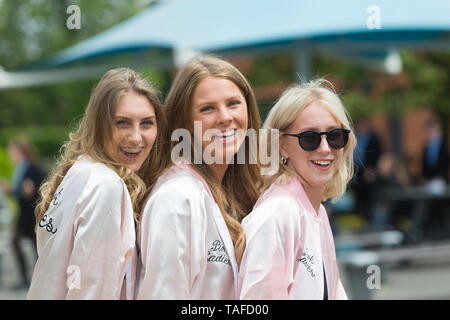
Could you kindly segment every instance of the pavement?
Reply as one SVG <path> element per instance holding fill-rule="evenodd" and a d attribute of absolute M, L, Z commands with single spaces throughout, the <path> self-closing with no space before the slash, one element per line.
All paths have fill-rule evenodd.
<path fill-rule="evenodd" d="M 380 268 L 381 280 L 378 287 L 374 286 L 373 289 L 368 289 L 371 300 L 450 300 L 450 257 L 439 261 L 430 261 L 426 263 L 383 267 Z M 343 285 L 350 299 L 354 299 L 361 300 L 365 299 L 352 292 L 349 282 L 349 275 L 344 268 L 340 266 L 340 274 Z M 371 283 L 370 279 L 371 273 L 367 273 L 362 281 Z"/>
<path fill-rule="evenodd" d="M 20 279 L 20 275 L 19 268 L 14 258 L 12 247 L 10 243 L 10 232 L 4 230 L 0 230 L 0 300 L 22 300 L 26 299 L 27 292 L 28 288 L 18 289 L 13 289 L 12 287 L 16 286 Z M 29 239 L 25 239 L 20 242 L 25 252 L 29 275 L 29 279 L 31 279 L 32 272 L 34 268 L 35 260 L 33 249 L 33 244 Z"/>
<path fill-rule="evenodd" d="M 371 299 L 376 300 L 426 300 L 430 299 L 437 300 L 450 300 L 450 257 L 436 261 L 426 261 L 426 263 L 414 264 L 398 266 L 392 266 L 388 268 L 380 268 L 381 278 L 380 285 L 370 291 Z M 9 243 L 9 233 L 4 230 L 0 230 L 0 300 L 21 300 L 26 299 L 27 289 L 17 290 L 12 290 L 10 287 L 16 284 L 19 279 L 19 274 L 17 266 L 13 257 L 12 247 Z M 34 264 L 33 251 L 31 241 L 23 240 L 22 244 L 26 253 L 29 266 L 30 279 Z M 340 266 L 341 279 L 350 299 L 359 299 L 352 294 L 349 284 L 349 276 L 344 268 Z M 371 275 L 367 273 L 367 278 Z"/>
<path fill-rule="evenodd" d="M 450 300 L 450 262 L 445 263 L 440 263 L 424 265 L 419 265 L 399 268 L 388 271 L 386 282 L 380 286 L 382 288 L 374 293 L 374 300 Z"/>

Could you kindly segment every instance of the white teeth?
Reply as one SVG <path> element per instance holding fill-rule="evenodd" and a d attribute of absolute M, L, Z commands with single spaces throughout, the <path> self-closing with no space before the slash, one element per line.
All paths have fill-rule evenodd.
<path fill-rule="evenodd" d="M 143 149 L 141 148 L 130 149 L 122 148 L 122 149 L 123 151 L 127 153 L 138 153 Z"/>
<path fill-rule="evenodd" d="M 224 133 L 219 135 L 215 135 L 215 137 L 222 138 L 227 138 L 231 137 L 235 135 L 235 131 L 233 129 L 232 131 L 228 131 Z"/>
<path fill-rule="evenodd" d="M 320 160 L 318 161 L 313 161 L 313 163 L 323 166 L 326 166 L 330 164 L 331 162 L 331 160 L 325 161 Z"/>

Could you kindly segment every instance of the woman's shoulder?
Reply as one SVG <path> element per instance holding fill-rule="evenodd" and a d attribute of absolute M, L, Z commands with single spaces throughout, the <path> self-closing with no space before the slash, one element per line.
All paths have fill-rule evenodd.
<path fill-rule="evenodd" d="M 66 176 L 75 178 L 76 180 L 94 187 L 97 186 L 102 186 L 104 190 L 117 190 L 118 188 L 122 189 L 124 182 L 116 172 L 105 164 L 101 162 L 96 161 L 89 157 L 83 157 L 79 158 L 69 170 Z"/>
<path fill-rule="evenodd" d="M 170 195 L 173 199 L 188 198 L 196 198 L 203 197 L 207 191 L 201 180 L 189 171 L 173 166 L 159 178 L 152 191 L 152 194 L 156 194 L 160 195 L 163 194 Z"/>
<path fill-rule="evenodd" d="M 143 221 L 150 221 L 149 218 L 154 220 L 159 219 L 167 220 L 174 219 L 173 214 L 193 219 L 201 217 L 204 218 L 206 213 L 212 204 L 211 200 L 201 181 L 187 172 L 176 170 L 167 170 L 158 180 L 144 204 L 143 209 Z"/>
<path fill-rule="evenodd" d="M 294 193 L 293 194 L 287 186 L 282 184 L 277 183 L 273 183 L 260 197 L 255 205 L 254 210 L 259 208 L 260 206 L 265 207 L 279 207 L 280 209 L 285 208 L 295 208 L 300 207 L 300 204 Z"/>
<path fill-rule="evenodd" d="M 264 192 L 257 202 L 251 213 L 243 220 L 242 225 L 253 224 L 257 220 L 259 224 L 270 221 L 277 224 L 283 224 L 298 220 L 303 211 L 301 206 L 293 194 L 281 185 L 273 185 Z"/>

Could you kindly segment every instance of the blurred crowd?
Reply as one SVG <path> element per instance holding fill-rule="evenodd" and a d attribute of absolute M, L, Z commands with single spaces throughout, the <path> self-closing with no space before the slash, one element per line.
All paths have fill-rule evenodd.
<path fill-rule="evenodd" d="M 330 204 L 330 208 L 337 219 L 341 213 L 352 213 L 360 218 L 359 231 L 379 231 L 396 229 L 407 233 L 415 222 L 421 230 L 421 238 L 416 240 L 450 238 L 450 209 L 449 166 L 450 160 L 448 142 L 444 133 L 443 126 L 438 118 L 434 117 L 426 122 L 427 139 L 422 151 L 421 167 L 420 174 L 414 173 L 410 169 L 407 159 L 403 155 L 392 152 L 383 152 L 379 137 L 373 128 L 369 119 L 362 119 L 355 126 L 355 131 L 358 143 L 354 154 L 355 176 L 349 187 L 345 196 L 336 204 Z M 425 217 L 420 217 L 420 221 L 415 221 L 414 211 L 419 200 L 424 201 L 427 208 Z M 334 230 L 339 231 L 334 219 Z M 406 241 L 413 240 L 406 237 Z"/>

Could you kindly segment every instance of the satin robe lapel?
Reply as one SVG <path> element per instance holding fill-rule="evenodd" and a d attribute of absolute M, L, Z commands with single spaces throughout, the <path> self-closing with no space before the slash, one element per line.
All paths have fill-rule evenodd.
<path fill-rule="evenodd" d="M 318 213 L 316 213 L 302 185 L 298 179 L 294 177 L 287 186 L 290 191 L 299 199 L 301 204 L 305 207 L 309 214 L 319 221 L 319 228 L 320 238 L 327 241 L 321 241 L 320 246 L 320 252 L 316 253 L 321 255 L 319 260 L 323 265 L 318 272 L 323 279 L 323 272 L 326 272 L 328 299 L 334 298 L 334 289 L 336 286 L 336 280 L 335 271 L 330 268 L 333 264 L 329 253 L 334 251 L 327 245 L 334 240 L 329 238 L 329 234 L 325 231 L 326 225 L 326 212 L 322 206 L 320 208 Z"/>
<path fill-rule="evenodd" d="M 234 246 L 229 232 L 224 219 L 218 205 L 214 202 L 212 205 L 212 210 L 214 217 L 214 219 L 219 231 L 219 234 L 222 240 L 230 261 L 234 277 L 235 290 L 235 294 L 237 294 L 238 286 L 238 268 L 236 259 L 234 251 Z"/>
<path fill-rule="evenodd" d="M 234 252 L 234 246 L 229 232 L 224 219 L 220 210 L 216 202 L 215 202 L 209 187 L 204 179 L 193 169 L 191 165 L 183 162 L 178 162 L 176 165 L 180 168 L 186 170 L 201 181 L 204 186 L 210 197 L 210 209 L 209 211 L 213 213 L 214 219 L 219 232 L 219 234 L 223 243 L 229 259 L 230 261 L 234 277 L 235 293 L 237 296 L 238 288 L 238 267 L 236 259 Z"/>
<path fill-rule="evenodd" d="M 328 293 L 329 299 L 336 299 L 336 290 L 338 286 L 339 274 L 337 267 L 337 261 L 335 253 L 335 249 L 333 245 L 334 241 L 331 229 L 329 225 L 327 213 L 322 206 L 320 211 L 321 221 L 321 238 L 327 240 L 322 242 L 322 248 L 324 259 L 325 265 L 325 269 L 327 273 L 328 289 Z"/>

